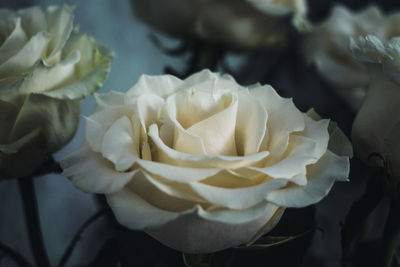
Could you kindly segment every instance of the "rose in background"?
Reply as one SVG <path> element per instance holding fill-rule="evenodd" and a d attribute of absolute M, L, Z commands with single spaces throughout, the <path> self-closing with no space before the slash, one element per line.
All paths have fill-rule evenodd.
<path fill-rule="evenodd" d="M 294 24 L 300 29 L 307 29 L 307 23 L 305 19 L 307 8 L 305 0 L 288 0 L 284 1 L 258 0 L 213 1 L 193 0 L 189 1 L 181 0 L 131 0 L 134 12 L 139 18 L 151 26 L 173 36 L 191 38 L 199 38 L 208 42 L 220 44 L 226 47 L 240 50 L 253 49 L 280 45 L 284 44 L 287 38 L 288 28 L 283 26 L 283 19 L 293 15 Z"/>
<path fill-rule="evenodd" d="M 111 51 L 103 46 L 87 35 L 79 32 L 74 24 L 73 7 L 65 6 L 49 6 L 44 10 L 39 7 L 33 7 L 17 11 L 5 9 L 0 9 L 0 121 L 0 178 L 9 178 L 29 175 L 72 138 L 76 130 L 79 119 L 81 100 L 101 87 L 110 70 Z"/>
<path fill-rule="evenodd" d="M 369 71 L 370 79 L 369 87 L 364 101 L 359 111 L 353 124 L 352 133 L 352 139 L 356 154 L 363 160 L 374 166 L 376 161 L 368 160 L 372 154 L 377 153 L 383 156 L 390 155 L 397 155 L 397 153 L 387 153 L 392 149 L 385 148 L 385 137 L 392 143 L 398 143 L 393 136 L 392 131 L 397 132 L 395 125 L 400 122 L 400 52 L 400 37 L 395 37 L 386 42 L 373 35 L 368 35 L 365 37 L 351 38 L 350 47 L 355 58 L 364 64 Z"/>
<path fill-rule="evenodd" d="M 332 84 L 334 89 L 351 108 L 354 112 L 360 108 L 362 101 L 365 96 L 369 83 L 369 77 L 368 72 L 365 66 L 353 58 L 348 48 L 349 38 L 355 36 L 373 34 L 384 40 L 389 40 L 390 38 L 400 34 L 400 28 L 397 27 L 400 22 L 400 14 L 396 13 L 391 15 L 386 15 L 375 6 L 370 7 L 358 12 L 354 12 L 343 6 L 336 6 L 333 9 L 329 18 L 319 25 L 315 26 L 314 31 L 305 37 L 302 43 L 302 48 L 304 56 L 309 62 L 314 64 L 321 75 Z"/>
<path fill-rule="evenodd" d="M 316 113 L 305 114 L 299 111 L 290 99 L 281 98 L 270 85 L 257 85 L 251 89 L 241 86 L 229 75 L 221 76 L 206 70 L 181 80 L 169 75 L 159 76 L 144 76 L 126 93 L 111 92 L 103 95 L 95 95 L 97 107 L 94 113 L 87 118 L 86 140 L 82 147 L 62 161 L 63 175 L 69 177 L 75 186 L 86 192 L 104 194 L 119 223 L 131 229 L 143 230 L 165 245 L 180 251 L 195 253 L 212 252 L 250 242 L 273 228 L 286 207 L 303 207 L 318 202 L 329 192 L 335 181 L 346 181 L 349 173 L 349 156 L 352 152 L 350 143 L 337 127 L 329 124 L 329 120 L 314 120 Z"/>

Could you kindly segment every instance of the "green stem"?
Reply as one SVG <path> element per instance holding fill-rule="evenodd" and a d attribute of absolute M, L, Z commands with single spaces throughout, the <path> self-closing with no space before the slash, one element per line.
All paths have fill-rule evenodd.
<path fill-rule="evenodd" d="M 40 224 L 40 220 L 38 210 L 36 195 L 33 181 L 33 177 L 21 177 L 18 181 L 19 188 L 22 200 L 25 217 L 26 225 L 28 232 L 31 247 L 34 257 L 37 266 L 44 267 L 50 267 L 50 263 L 47 255 L 43 239 Z"/>
<path fill-rule="evenodd" d="M 391 267 L 392 263 L 393 257 L 395 253 L 400 235 L 400 203 L 399 198 L 391 200 L 389 212 L 384 231 L 383 236 L 381 248 L 381 253 L 377 267 L 378 266 L 387 267 Z"/>

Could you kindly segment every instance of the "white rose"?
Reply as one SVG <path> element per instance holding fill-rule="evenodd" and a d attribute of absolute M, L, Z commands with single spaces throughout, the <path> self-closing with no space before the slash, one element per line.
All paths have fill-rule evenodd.
<path fill-rule="evenodd" d="M 347 180 L 349 169 L 348 157 L 337 155 L 328 149 L 328 144 L 337 144 L 336 151 L 351 151 L 350 145 L 337 128 L 333 127 L 333 138 L 329 141 L 328 120 L 315 121 L 297 109 L 291 99 L 281 98 L 271 86 L 258 86 L 252 89 L 241 86 L 229 75 L 220 76 L 205 70 L 182 80 L 169 75 L 157 76 L 143 76 L 126 94 L 114 92 L 103 95 L 96 95 L 97 107 L 93 115 L 87 118 L 86 141 L 82 147 L 62 161 L 63 174 L 71 179 L 75 186 L 86 192 L 104 194 L 119 223 L 131 229 L 143 230 L 164 244 L 177 250 L 194 253 L 211 252 L 243 244 L 268 231 L 275 225 L 286 207 L 303 207 L 318 202 L 328 193 L 334 182 Z"/>
<path fill-rule="evenodd" d="M 235 49 L 252 49 L 269 46 L 275 46 L 284 42 L 289 29 L 281 27 L 282 21 L 280 20 L 290 13 L 295 15 L 295 25 L 302 26 L 298 19 L 305 16 L 307 8 L 305 0 L 250 0 L 228 1 L 178 0 L 131 0 L 132 5 L 136 15 L 142 20 L 151 26 L 163 31 L 174 36 L 194 37 L 213 42 Z"/>
<path fill-rule="evenodd" d="M 400 42 L 400 38 L 393 38 L 388 42 L 381 41 L 378 37 L 371 35 L 364 37 L 352 38 L 350 42 L 350 48 L 353 54 L 359 61 L 364 63 L 369 71 L 370 81 L 368 90 L 365 98 L 353 124 L 352 131 L 352 139 L 356 154 L 363 160 L 374 166 L 376 161 L 370 161 L 369 156 L 374 153 L 378 153 L 384 156 L 383 147 L 385 138 L 390 132 L 396 123 L 400 122 Z"/>
<path fill-rule="evenodd" d="M 14 11 L 6 9 L 0 9 L 0 147 L 0 178 L 6 178 L 30 175 L 36 168 L 48 159 L 51 154 L 63 146 L 73 137 L 78 124 L 80 109 L 80 100 L 99 89 L 109 72 L 110 62 L 110 51 L 99 44 L 94 40 L 74 29 L 72 8 L 67 6 L 50 6 L 46 10 L 36 7 Z"/>
<path fill-rule="evenodd" d="M 373 34 L 384 40 L 388 40 L 392 37 L 400 34 L 400 28 L 396 26 L 400 23 L 400 12 L 386 17 L 377 7 L 373 6 L 359 12 L 353 12 L 342 6 L 334 7 L 330 16 L 326 21 L 315 27 L 313 32 L 304 38 L 302 45 L 303 53 L 307 60 L 315 65 L 319 73 L 328 81 L 333 85 L 333 88 L 350 107 L 355 111 L 359 109 L 368 87 L 369 81 L 368 72 L 364 65 L 353 58 L 348 48 L 350 37 L 355 36 Z"/>

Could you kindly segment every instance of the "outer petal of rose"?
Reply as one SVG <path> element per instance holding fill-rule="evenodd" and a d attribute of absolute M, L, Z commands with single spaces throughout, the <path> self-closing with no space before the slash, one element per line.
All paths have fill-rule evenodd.
<path fill-rule="evenodd" d="M 147 232 L 168 246 L 182 251 L 191 252 L 210 252 L 242 244 L 250 240 L 265 223 L 274 215 L 278 208 L 270 203 L 264 202 L 258 205 L 245 210 L 232 210 L 206 211 L 199 206 L 193 208 L 181 213 L 166 211 L 152 205 L 128 189 L 126 188 L 113 194 L 106 195 L 108 203 L 112 209 L 118 221 L 123 225 L 131 229 L 138 230 L 144 229 Z M 167 232 L 172 234 L 171 230 L 179 227 L 182 231 L 177 231 L 173 238 Z M 274 226 L 273 221 L 270 226 Z M 223 245 L 224 241 L 228 242 Z"/>
<path fill-rule="evenodd" d="M 47 53 L 46 57 L 51 61 L 51 58 L 59 53 L 66 43 L 69 38 L 73 28 L 74 18 L 73 11 L 73 7 L 65 5 L 61 6 L 48 6 L 45 12 L 47 23 L 47 30 L 53 37 L 50 41 L 47 49 Z"/>
<path fill-rule="evenodd" d="M 264 159 L 269 155 L 269 151 L 265 151 L 246 156 L 234 156 L 212 155 L 193 155 L 180 152 L 170 148 L 163 143 L 159 136 L 157 124 L 150 125 L 148 136 L 149 135 L 154 143 L 155 147 L 155 150 L 152 155 L 154 160 L 160 162 L 168 164 L 181 166 L 186 167 L 203 168 L 231 168 L 229 169 L 238 168 L 244 166 L 248 166 Z"/>
<path fill-rule="evenodd" d="M 32 94 L 26 97 L 16 119 L 10 134 L 13 138 L 17 139 L 36 128 L 40 128 L 42 133 L 45 137 L 46 143 L 43 147 L 43 153 L 53 153 L 59 149 L 71 139 L 75 133 L 78 125 L 80 110 L 80 101 L 61 100 L 55 99 L 39 94 Z"/>
<path fill-rule="evenodd" d="M 228 220 L 225 222 L 214 221 L 212 216 L 217 216 L 217 212 L 206 212 L 199 208 L 197 212 L 187 213 L 160 227 L 145 230 L 148 234 L 155 238 L 167 246 L 177 250 L 189 253 L 208 253 L 217 251 L 247 243 L 254 237 L 258 235 L 260 230 L 267 234 L 278 222 L 284 210 L 272 205 L 263 203 L 259 208 L 263 213 L 257 217 L 242 223 L 233 223 Z M 242 217 L 252 215 L 256 212 L 253 210 L 246 214 L 246 211 L 238 212 L 235 215 L 235 211 L 226 211 L 227 217 Z"/>
<path fill-rule="evenodd" d="M 259 151 L 262 141 L 266 133 L 267 129 L 268 114 L 265 109 L 263 105 L 252 96 L 244 92 L 240 92 L 238 95 L 239 100 L 238 107 L 237 119 L 236 124 L 236 139 L 237 155 L 247 155 L 255 153 Z"/>
<path fill-rule="evenodd" d="M 388 163 L 389 171 L 392 177 L 391 178 L 396 181 L 398 182 L 400 179 L 400 138 L 399 140 L 400 132 L 400 122 L 397 122 L 392 128 L 389 132 L 385 138 L 383 146 L 383 155 Z"/>
<path fill-rule="evenodd" d="M 5 77 L 3 76 L 8 76 L 15 75 L 15 73 L 21 73 L 25 71 L 29 71 L 32 66 L 40 59 L 44 52 L 51 37 L 48 33 L 44 32 L 39 32 L 28 41 L 23 48 L 19 50 L 17 54 L 7 60 L 0 65 L 0 76 Z"/>
<path fill-rule="evenodd" d="M 267 130 L 269 135 L 266 134 L 264 138 L 261 150 L 268 150 L 271 152 L 270 163 L 272 164 L 281 158 L 288 145 L 290 133 L 303 130 L 305 126 L 303 114 L 296 108 L 291 99 L 285 99 L 279 96 L 271 86 L 266 85 L 266 86 L 257 87 L 249 90 L 251 95 L 258 99 L 264 106 L 268 113 L 268 119 Z"/>
<path fill-rule="evenodd" d="M 307 172 L 308 182 L 306 186 L 289 185 L 285 188 L 270 192 L 265 199 L 277 205 L 285 207 L 304 207 L 315 203 L 319 201 L 328 194 L 335 181 L 347 181 L 350 169 L 350 165 L 348 157 L 339 157 L 328 150 L 321 159 L 316 163 L 307 167 Z"/>
<path fill-rule="evenodd" d="M 123 93 L 115 91 L 111 91 L 103 94 L 94 93 L 93 96 L 95 100 L 96 106 L 94 112 L 95 113 L 106 109 L 115 107 L 120 106 L 125 104 L 125 99 L 128 97 Z"/>
<path fill-rule="evenodd" d="M 326 119 L 322 119 L 318 121 L 315 121 L 305 114 L 304 115 L 304 119 L 306 127 L 305 128 L 303 132 L 299 133 L 302 136 L 308 137 L 316 142 L 317 146 L 315 151 L 312 152 L 314 152 L 313 156 L 317 158 L 319 158 L 326 152 L 328 145 L 330 136 L 328 130 L 329 122 L 330 121 Z"/>
<path fill-rule="evenodd" d="M 386 53 L 384 45 L 381 40 L 377 37 L 373 35 L 368 35 L 364 37 L 360 36 L 356 38 L 352 37 L 350 39 L 350 49 L 354 57 L 361 62 L 370 63 L 380 63 L 383 57 Z"/>
<path fill-rule="evenodd" d="M 20 10 L 16 13 L 21 17 L 22 21 L 22 26 L 24 30 L 29 37 L 31 37 L 38 32 L 46 31 L 47 29 L 47 23 L 44 12 L 43 11 L 40 7 L 36 6 L 32 7 Z"/>
<path fill-rule="evenodd" d="M 386 45 L 386 49 L 387 53 L 383 59 L 382 65 L 383 71 L 386 75 L 387 75 L 396 83 L 400 85 L 400 39 L 399 37 L 395 37 L 390 40 Z"/>
<path fill-rule="evenodd" d="M 106 194 L 115 192 L 121 190 L 134 176 L 140 170 L 127 172 L 119 172 L 115 171 L 113 164 L 102 157 L 100 153 L 93 152 L 85 143 L 81 148 L 71 154 L 67 157 L 60 161 L 63 171 L 62 175 L 68 177 L 77 188 L 89 193 L 97 193 Z"/>
<path fill-rule="evenodd" d="M 377 64 L 369 64 L 368 67 L 370 71 L 371 81 L 368 92 L 362 106 L 357 115 L 353 123 L 352 132 L 352 141 L 354 149 L 358 157 L 369 164 L 374 165 L 374 162 L 369 160 L 370 153 L 378 153 L 382 154 L 382 148 L 383 140 L 394 124 L 400 121 L 400 90 L 399 86 L 383 73 L 381 65 Z"/>
<path fill-rule="evenodd" d="M 274 190 L 281 188 L 286 185 L 288 181 L 283 179 L 271 179 L 271 180 L 255 186 L 246 187 L 238 188 L 229 188 L 217 187 L 201 183 L 190 183 L 189 186 L 199 195 L 213 204 L 231 209 L 246 209 L 259 203 L 264 201 L 268 193 Z"/>
<path fill-rule="evenodd" d="M 111 60 L 113 56 L 112 51 L 94 40 L 94 39 L 82 34 L 72 36 L 68 41 L 63 52 L 63 57 L 65 58 L 78 51 L 80 54 L 80 60 L 75 64 L 74 73 L 76 79 L 73 82 L 71 81 L 66 82 L 63 86 L 54 88 L 54 89 L 43 93 L 53 98 L 64 99 L 81 99 L 97 91 L 102 86 L 110 71 Z"/>
<path fill-rule="evenodd" d="M 309 138 L 293 135 L 290 139 L 289 148 L 288 146 L 289 154 L 285 158 L 270 166 L 264 167 L 260 167 L 248 166 L 247 169 L 254 170 L 267 175 L 274 178 L 283 178 L 287 179 L 297 175 L 304 172 L 308 164 L 316 163 L 320 157 L 317 142 Z"/>
<path fill-rule="evenodd" d="M 336 122 L 332 121 L 330 121 L 328 126 L 329 138 L 328 149 L 335 154 L 341 156 L 347 156 L 350 158 L 354 157 L 353 156 L 353 150 L 352 145 L 348 138 L 347 137 L 341 130 Z M 317 114 L 314 109 L 310 109 L 306 114 L 307 116 L 316 121 L 318 121 L 322 120 L 322 117 Z"/>
<path fill-rule="evenodd" d="M 18 94 L 41 93 L 45 95 L 49 95 L 45 92 L 61 86 L 62 86 L 68 83 L 75 78 L 75 72 L 74 74 L 75 65 L 80 59 L 80 53 L 75 53 L 68 58 L 56 64 L 48 66 L 42 61 L 37 63 L 30 74 L 25 78 L 19 87 L 15 92 L 10 92 L 10 94 Z"/>
<path fill-rule="evenodd" d="M 140 157 L 139 152 L 136 148 L 135 140 L 138 140 L 138 138 L 134 136 L 134 134 L 131 121 L 125 115 L 114 122 L 111 126 L 105 133 L 102 139 L 102 155 L 113 163 L 114 163 L 115 169 L 120 172 L 128 170 L 136 160 Z"/>
<path fill-rule="evenodd" d="M 117 106 L 108 109 L 97 112 L 93 114 L 88 117 L 85 117 L 86 121 L 86 140 L 90 146 L 93 151 L 97 152 L 101 152 L 102 143 L 102 139 L 105 133 L 112 124 L 118 119 L 125 116 L 129 118 L 134 114 L 134 107 L 124 106 Z"/>
<path fill-rule="evenodd" d="M 141 75 L 137 83 L 131 88 L 127 91 L 127 95 L 132 97 L 136 97 L 145 94 L 154 94 L 159 96 L 165 98 L 176 91 L 178 87 L 182 85 L 183 81 L 171 75 L 161 75 L 157 76 Z"/>
<path fill-rule="evenodd" d="M 15 26 L 12 32 L 8 35 L 6 40 L 1 44 L 0 49 L 0 63 L 2 63 L 7 60 L 11 57 L 15 55 L 25 44 L 28 40 L 28 38 L 26 34 L 21 25 L 21 19 L 19 18 L 15 18 Z M 4 23 L 6 25 L 1 25 L 0 27 L 2 28 L 8 26 L 5 21 Z M 5 29 L 1 29 L 5 31 L 7 30 Z"/>

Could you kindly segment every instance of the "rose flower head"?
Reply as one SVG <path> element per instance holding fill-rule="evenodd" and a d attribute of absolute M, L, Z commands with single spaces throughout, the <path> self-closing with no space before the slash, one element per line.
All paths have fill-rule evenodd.
<path fill-rule="evenodd" d="M 400 35 L 400 29 L 398 26 L 400 22 L 400 12 L 389 15 L 384 14 L 377 6 L 371 6 L 361 11 L 355 12 L 343 6 L 338 5 L 334 7 L 328 19 L 320 24 L 315 26 L 313 32 L 306 36 L 302 42 L 302 48 L 304 56 L 307 61 L 314 64 L 318 72 L 329 82 L 340 97 L 351 107 L 353 111 L 357 111 L 360 107 L 367 90 L 369 82 L 369 77 L 367 68 L 361 63 L 352 57 L 351 51 L 348 49 L 350 37 L 363 36 L 369 34 L 373 34 L 383 40 L 389 41 L 392 37 Z"/>
<path fill-rule="evenodd" d="M 346 181 L 349 173 L 349 160 L 346 154 L 352 149 L 347 139 L 337 142 L 343 136 L 338 128 L 332 127 L 332 138 L 328 131 L 329 120 L 315 120 L 298 110 L 291 100 L 280 97 L 270 85 L 256 86 L 251 89 L 241 86 L 230 75 L 222 75 L 205 70 L 182 80 L 170 75 L 154 76 L 142 75 L 137 84 L 125 93 L 112 92 L 95 96 L 97 104 L 95 112 L 87 118 L 86 140 L 82 147 L 62 161 L 63 174 L 69 178 L 75 186 L 86 192 L 104 194 L 119 223 L 131 229 L 142 230 L 169 247 L 181 251 L 193 253 L 208 253 L 243 244 L 272 229 L 277 222 L 286 207 L 303 207 L 318 202 L 328 193 L 335 181 Z"/>
<path fill-rule="evenodd" d="M 293 25 L 301 30 L 307 27 L 305 17 L 307 9 L 307 5 L 305 0 L 215 0 L 208 1 L 198 0 L 131 0 L 132 6 L 137 17 L 149 25 L 163 32 L 176 37 L 193 38 L 197 38 L 212 43 L 218 44 L 231 49 L 240 50 L 256 49 L 266 47 L 275 47 L 281 45 L 286 42 L 290 23 L 283 28 L 284 21 L 289 17 L 293 16 Z"/>
<path fill-rule="evenodd" d="M 9 178 L 29 175 L 50 157 L 50 155 L 66 144 L 73 136 L 78 125 L 81 100 L 101 87 L 109 72 L 111 57 L 111 52 L 87 35 L 78 32 L 74 24 L 73 8 L 67 6 L 49 6 L 44 10 L 38 7 L 33 7 L 16 11 L 5 9 L 0 9 L 0 178 Z"/>
<path fill-rule="evenodd" d="M 385 148 L 385 139 L 388 139 L 390 144 L 396 144 L 397 142 L 394 137 L 394 133 L 399 133 L 396 126 L 400 121 L 400 37 L 395 37 L 388 41 L 383 41 L 375 35 L 368 35 L 364 37 L 352 38 L 350 42 L 350 48 L 354 57 L 365 65 L 369 72 L 370 81 L 367 93 L 365 98 L 353 124 L 352 131 L 352 138 L 355 151 L 358 157 L 373 167 L 379 166 L 375 159 L 371 160 L 371 155 L 378 154 L 384 157 L 388 155 L 393 155 L 397 158 L 397 154 L 392 152 L 388 153 L 391 149 Z M 399 165 L 394 165 L 393 168 L 399 168 Z M 393 159 L 387 159 L 390 161 L 398 161 Z M 393 171 L 398 173 L 398 169 Z"/>

